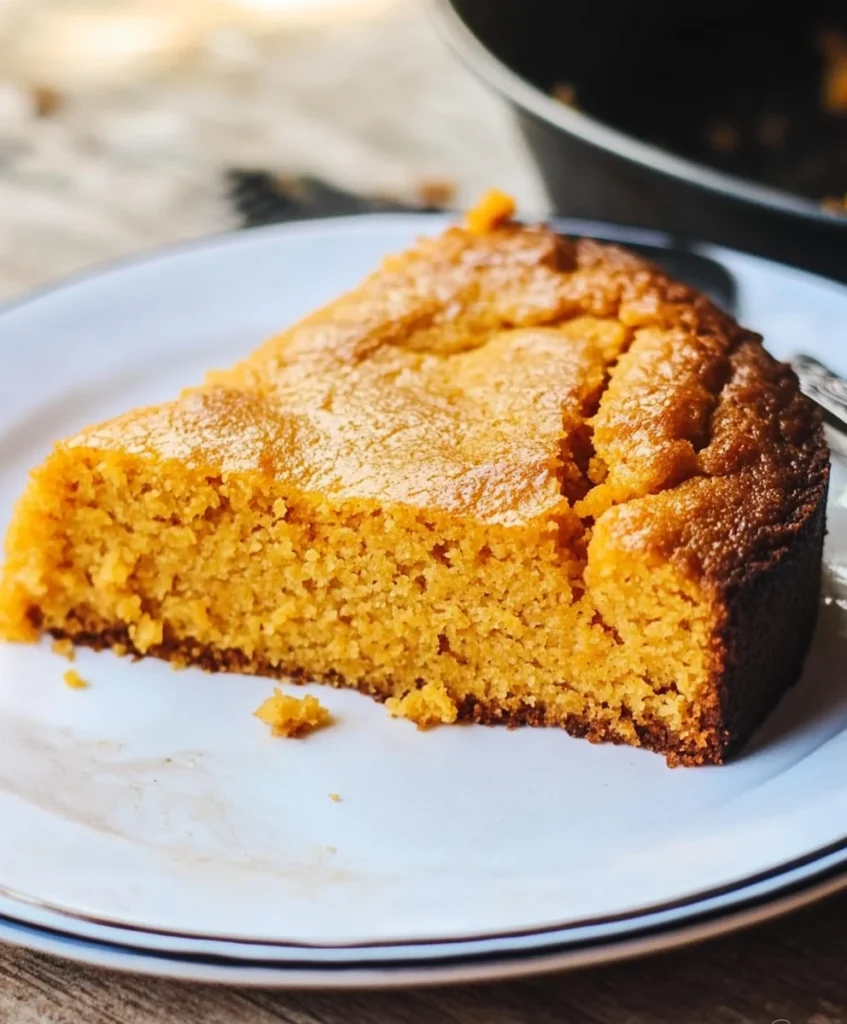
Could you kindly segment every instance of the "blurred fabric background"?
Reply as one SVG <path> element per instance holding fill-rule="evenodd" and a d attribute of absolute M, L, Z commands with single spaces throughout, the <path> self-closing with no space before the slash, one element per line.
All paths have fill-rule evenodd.
<path fill-rule="evenodd" d="M 545 212 L 545 197 L 505 109 L 464 69 L 437 36 L 418 0 L 0 0 L 0 299 L 93 263 L 167 242 L 227 229 L 238 224 L 225 190 L 226 168 L 256 168 L 280 175 L 308 173 L 353 191 L 416 203 L 431 199 L 461 206 L 492 184 L 514 193 L 528 214 Z"/>

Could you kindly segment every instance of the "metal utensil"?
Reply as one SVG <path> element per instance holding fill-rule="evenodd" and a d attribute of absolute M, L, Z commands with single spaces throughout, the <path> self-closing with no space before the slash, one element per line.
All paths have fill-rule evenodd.
<path fill-rule="evenodd" d="M 836 374 L 817 360 L 804 354 L 800 354 L 788 360 L 799 380 L 803 392 L 816 403 L 822 411 L 825 424 L 837 435 L 833 445 L 843 454 L 847 448 L 847 379 Z"/>

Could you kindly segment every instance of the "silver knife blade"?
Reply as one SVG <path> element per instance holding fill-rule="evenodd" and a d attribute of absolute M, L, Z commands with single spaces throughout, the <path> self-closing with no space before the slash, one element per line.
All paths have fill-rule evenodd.
<path fill-rule="evenodd" d="M 797 376 L 803 392 L 838 422 L 831 425 L 847 431 L 847 379 L 836 374 L 817 360 L 802 353 L 788 360 Z"/>
<path fill-rule="evenodd" d="M 802 392 L 815 402 L 822 411 L 825 425 L 830 428 L 827 433 L 832 449 L 843 457 L 847 457 L 847 379 L 835 373 L 819 361 L 805 354 L 799 354 L 787 360 L 798 377 Z"/>

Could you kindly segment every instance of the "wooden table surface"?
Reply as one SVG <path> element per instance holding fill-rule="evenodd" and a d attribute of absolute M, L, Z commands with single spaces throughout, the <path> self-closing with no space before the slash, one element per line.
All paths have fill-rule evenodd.
<path fill-rule="evenodd" d="M 595 1024 L 771 1024 L 776 1020 L 799 1024 L 847 1024 L 847 892 L 818 905 L 751 930 L 670 953 L 587 970 L 500 984 L 388 992 L 308 993 L 249 990 L 155 980 L 82 967 L 37 954 L 0 946 L 0 1023 L 5 1024 L 277 1024 Z"/>
<path fill-rule="evenodd" d="M 204 36 L 191 20 L 206 5 L 125 0 L 108 6 L 114 19 L 145 14 L 147 31 L 120 37 L 163 42 L 117 64 L 94 46 L 112 36 L 94 33 L 88 0 L 3 0 L 0 24 L 0 297 L 5 298 L 91 264 L 173 240 L 223 229 L 236 221 L 222 198 L 221 168 L 233 163 L 326 173 L 346 187 L 412 195 L 421 176 L 449 177 L 463 202 L 493 183 L 513 191 L 530 211 L 542 202 L 534 173 L 502 109 L 435 40 L 415 0 L 394 0 L 384 20 L 342 25 L 336 15 L 326 30 L 310 26 L 254 41 L 244 29 Z M 847 894 L 773 923 L 674 953 L 580 972 L 498 985 L 382 993 L 284 993 L 173 983 L 91 969 L 0 945 L 0 1024 L 276 1024 L 545 1024 L 549 1022 L 731 1024 L 847 1024 Z M 70 34 L 86 43 L 79 62 L 64 41 Z M 49 104 L 37 102 L 39 82 L 54 88 Z M 84 20 L 68 20 L 78 8 Z"/>

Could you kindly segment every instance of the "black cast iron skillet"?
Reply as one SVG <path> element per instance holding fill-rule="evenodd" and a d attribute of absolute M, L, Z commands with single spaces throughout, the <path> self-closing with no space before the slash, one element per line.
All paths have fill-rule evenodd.
<path fill-rule="evenodd" d="M 759 254 L 847 282 L 847 216 L 825 210 L 816 191 L 847 193 L 847 121 L 827 121 L 829 135 L 824 140 L 818 102 L 820 57 L 813 41 L 822 26 L 847 26 L 847 4 L 842 0 L 812 0 L 789 8 L 742 1 L 713 0 L 708 6 L 658 0 L 601 0 L 579 5 L 558 0 L 429 0 L 446 38 L 476 73 L 511 103 L 559 215 L 655 228 L 676 236 L 698 238 Z M 792 148 L 790 164 L 756 149 L 763 94 L 787 112 Z M 707 162 L 698 148 L 710 117 L 727 108 L 740 123 L 742 143 L 753 139 L 748 155 L 717 153 Z M 577 109 L 562 104 L 550 95 L 557 82 L 576 88 Z"/>

